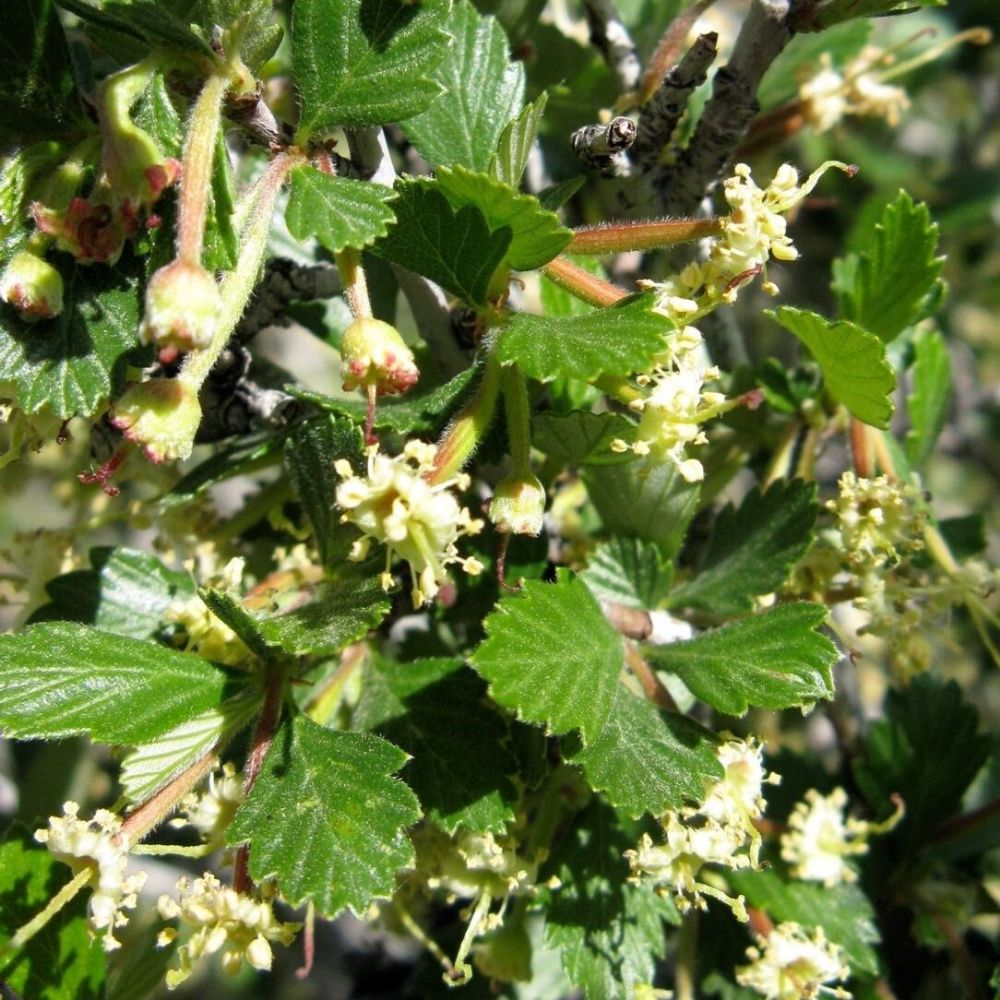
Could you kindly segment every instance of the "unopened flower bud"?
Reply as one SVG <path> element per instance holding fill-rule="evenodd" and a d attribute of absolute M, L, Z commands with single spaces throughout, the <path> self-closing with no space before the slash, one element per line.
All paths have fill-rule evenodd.
<path fill-rule="evenodd" d="M 374 385 L 377 396 L 405 392 L 416 383 L 419 373 L 412 353 L 393 326 L 385 322 L 369 317 L 362 317 L 354 321 L 343 334 L 340 347 L 342 359 L 343 388 L 348 391 L 358 387 L 368 388 Z"/>
<path fill-rule="evenodd" d="M 216 282 L 204 268 L 197 264 L 178 259 L 156 271 L 147 285 L 145 297 L 145 311 L 139 333 L 144 344 L 156 343 L 160 348 L 172 348 L 184 352 L 207 347 L 210 343 L 222 308 L 221 296 Z"/>
<path fill-rule="evenodd" d="M 150 461 L 158 462 L 183 460 L 191 454 L 196 433 L 201 421 L 202 411 L 195 388 L 178 379 L 159 378 L 131 386 L 114 405 L 111 421 L 116 428 L 122 431 L 127 439 L 141 445 Z"/>
<path fill-rule="evenodd" d="M 9 261 L 0 278 L 0 298 L 14 307 L 24 319 L 30 321 L 53 318 L 61 313 L 63 306 L 63 283 L 59 272 L 42 258 L 29 252 L 19 252 Z"/>
<path fill-rule="evenodd" d="M 546 491 L 536 476 L 511 474 L 503 478 L 497 486 L 490 503 L 489 518 L 501 533 L 537 536 L 541 531 L 546 503 Z"/>
<path fill-rule="evenodd" d="M 473 948 L 475 965 L 482 974 L 501 982 L 529 982 L 531 977 L 532 946 L 526 929 L 522 920 L 513 919 L 493 932 Z"/>

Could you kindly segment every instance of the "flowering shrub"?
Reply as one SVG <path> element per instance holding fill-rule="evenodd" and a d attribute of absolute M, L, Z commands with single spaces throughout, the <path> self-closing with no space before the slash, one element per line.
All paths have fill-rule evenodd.
<path fill-rule="evenodd" d="M 22 0 L 5 11 L 0 97 L 0 385 L 4 628 L 0 641 L 0 991 L 5 997 L 140 1000 L 145 995 L 349 995 L 652 998 L 985 997 L 998 916 L 989 867 L 995 783 L 985 728 L 994 712 L 998 574 L 988 561 L 986 452 L 969 356 L 996 366 L 980 260 L 996 260 L 982 185 L 947 179 L 949 166 L 996 176 L 996 135 L 969 156 L 970 108 L 926 85 L 975 86 L 941 68 L 956 50 L 972 62 L 987 28 L 952 33 L 938 0 L 674 0 L 660 4 L 442 0 Z M 345 984 L 360 941 L 397 961 L 391 985 Z M 930 145 L 922 172 L 901 161 Z"/>

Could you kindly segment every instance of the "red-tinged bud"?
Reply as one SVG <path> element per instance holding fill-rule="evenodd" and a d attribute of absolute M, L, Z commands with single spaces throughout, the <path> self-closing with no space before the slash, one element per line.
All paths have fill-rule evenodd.
<path fill-rule="evenodd" d="M 202 413 L 196 390 L 181 379 L 157 378 L 144 383 L 132 385 L 114 405 L 111 420 L 113 426 L 122 431 L 127 439 L 141 446 L 149 459 L 157 463 L 185 459 L 191 454 L 195 436 L 201 421 Z"/>
<path fill-rule="evenodd" d="M 108 203 L 93 202 L 81 197 L 74 197 L 65 210 L 53 210 L 40 203 L 33 204 L 32 213 L 39 231 L 55 238 L 57 247 L 70 253 L 81 263 L 101 262 L 114 263 L 120 254 L 127 236 L 135 232 L 135 221 L 120 212 L 115 212 Z"/>
<path fill-rule="evenodd" d="M 540 481 L 532 474 L 522 475 L 511 474 L 503 478 L 497 486 L 490 503 L 489 518 L 500 533 L 536 536 L 541 532 L 546 501 L 546 492 Z"/>
<path fill-rule="evenodd" d="M 413 355 L 395 328 L 388 323 L 369 317 L 362 317 L 354 321 L 343 334 L 340 347 L 342 359 L 343 388 L 348 391 L 358 387 L 368 388 L 374 386 L 377 396 L 405 392 L 417 382 L 419 374 Z"/>
<path fill-rule="evenodd" d="M 53 318 L 61 313 L 63 306 L 63 284 L 61 276 L 57 270 L 42 258 L 29 252 L 19 252 L 9 261 L 0 278 L 0 298 L 14 307 L 24 320 L 31 321 Z"/>
<path fill-rule="evenodd" d="M 146 288 L 144 317 L 140 326 L 140 338 L 143 343 L 184 352 L 207 347 L 211 342 L 223 306 L 217 283 L 202 266 L 181 260 L 176 260 L 154 272 Z"/>

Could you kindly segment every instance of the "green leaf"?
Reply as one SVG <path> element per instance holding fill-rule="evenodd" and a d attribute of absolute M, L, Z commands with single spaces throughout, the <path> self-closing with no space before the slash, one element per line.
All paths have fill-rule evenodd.
<path fill-rule="evenodd" d="M 202 598 L 216 616 L 234 630 L 256 655 L 268 660 L 277 649 L 292 655 L 331 655 L 363 637 L 372 629 L 378 626 L 389 610 L 390 602 L 375 575 L 359 580 L 348 578 L 336 581 L 325 581 L 313 586 L 303 585 L 288 595 L 266 594 L 268 603 L 280 606 L 277 614 L 259 618 L 230 595 L 205 589 L 200 592 Z"/>
<path fill-rule="evenodd" d="M 601 543 L 589 558 L 587 566 L 579 575 L 598 600 L 609 601 L 635 609 L 656 609 L 667 595 L 673 576 L 673 567 L 665 562 L 655 545 L 633 537 L 614 537 L 608 541 Z"/>
<path fill-rule="evenodd" d="M 0 978 L 5 996 L 31 998 L 35 1000 L 102 1000 L 106 959 L 103 949 L 90 933 L 87 917 L 87 893 L 81 893 L 59 912 L 19 951 L 0 957 Z M 48 851 L 37 846 L 27 831 L 12 830 L 0 847 L 0 945 L 4 944 L 18 928 L 37 915 L 57 892 L 71 879 L 72 871 Z"/>
<path fill-rule="evenodd" d="M 397 181 L 396 188 L 399 198 L 393 205 L 397 220 L 387 236 L 374 245 L 374 252 L 432 280 L 471 304 L 482 305 L 486 300 L 486 292 L 493 273 L 504 258 L 512 238 L 512 231 L 508 226 L 492 232 L 482 211 L 470 204 L 456 211 L 438 187 L 429 180 Z"/>
<path fill-rule="evenodd" d="M 808 9 L 808 17 L 796 23 L 796 29 L 802 31 L 822 31 L 836 24 L 856 18 L 865 18 L 907 13 L 920 8 L 945 6 L 948 0 L 822 0 Z"/>
<path fill-rule="evenodd" d="M 388 898 L 393 892 L 396 873 L 412 865 L 415 854 L 404 829 L 420 817 L 418 801 L 404 783 L 390 776 L 406 762 L 405 753 L 371 733 L 331 732 L 300 716 L 282 726 L 266 757 L 257 781 L 227 832 L 229 845 L 250 845 L 249 871 L 257 882 L 276 877 L 284 898 L 294 906 L 313 900 L 319 914 L 330 919 L 347 906 L 360 915 L 375 898 Z"/>
<path fill-rule="evenodd" d="M 834 289 L 838 296 L 843 316 L 886 342 L 891 341 L 905 328 L 926 317 L 940 301 L 944 286 L 939 278 L 945 258 L 937 255 L 938 226 L 931 221 L 927 204 L 915 204 L 907 192 L 901 190 L 896 199 L 886 206 L 867 243 L 870 249 L 856 255 L 851 263 L 836 262 Z"/>
<path fill-rule="evenodd" d="M 56 7 L 52 0 L 20 0 L 4 6 L 3 30 L 0 34 L 0 63 L 4 67 L 0 79 L 0 146 L 19 144 L 26 139 L 39 138 L 50 139 L 80 123 L 82 116 L 67 45 Z"/>
<path fill-rule="evenodd" d="M 487 703 L 484 682 L 459 661 L 427 659 L 403 664 L 379 660 L 366 671 L 355 723 L 360 728 L 375 731 L 411 756 L 401 776 L 417 795 L 426 814 L 449 835 L 461 826 L 469 830 L 499 832 L 514 818 L 515 787 L 508 776 L 517 773 L 517 761 L 506 745 L 508 726 Z"/>
<path fill-rule="evenodd" d="M 707 784 L 720 780 L 724 772 L 715 752 L 716 738 L 709 730 L 676 713 L 658 711 L 650 702 L 631 694 L 619 684 L 612 710 L 600 735 L 584 749 L 574 735 L 562 740 L 564 757 L 582 767 L 589 784 L 618 810 L 634 817 L 647 813 L 657 816 L 669 809 L 678 809 L 686 803 L 703 801 Z"/>
<path fill-rule="evenodd" d="M 444 384 L 425 391 L 411 391 L 400 397 L 386 397 L 379 400 L 373 425 L 377 429 L 389 430 L 404 434 L 433 434 L 442 429 L 447 418 L 467 396 L 472 383 L 480 373 L 479 366 L 472 365 Z M 358 424 L 366 419 L 367 404 L 359 399 L 332 396 L 289 386 L 285 388 L 298 398 L 305 400 L 331 413 L 349 416 Z"/>
<path fill-rule="evenodd" d="M 705 558 L 693 578 L 670 594 L 669 607 L 694 607 L 715 615 L 729 615 L 750 611 L 755 596 L 772 592 L 784 582 L 795 563 L 805 554 L 813 539 L 812 529 L 818 512 L 815 484 L 808 484 L 801 480 L 775 481 L 763 494 L 756 486 L 745 496 L 739 508 L 728 504 L 717 517 Z"/>
<path fill-rule="evenodd" d="M 235 184 L 224 135 L 220 129 L 217 139 L 211 179 L 210 196 L 204 238 L 203 264 L 208 271 L 235 269 L 239 256 L 239 236 L 234 226 Z"/>
<path fill-rule="evenodd" d="M 826 387 L 834 399 L 841 403 L 859 420 L 882 429 L 887 429 L 894 409 L 890 396 L 896 385 L 895 375 L 885 356 L 885 345 L 877 336 L 848 321 L 831 322 L 813 312 L 788 307 L 766 312 L 801 340 L 813 355 L 822 369 Z"/>
<path fill-rule="evenodd" d="M 504 597 L 483 624 L 488 637 L 471 656 L 472 665 L 490 684 L 490 697 L 526 721 L 545 726 L 547 731 L 558 734 L 580 729 L 586 744 L 600 736 L 612 709 L 625 656 L 621 636 L 607 623 L 599 607 L 582 581 L 562 570 L 555 584 L 527 581 L 520 595 Z"/>
<path fill-rule="evenodd" d="M 74 266 L 63 258 L 55 258 L 50 262 L 60 270 L 64 284 L 64 310 L 58 317 L 29 324 L 22 321 L 12 306 L 0 303 L 0 380 L 12 383 L 17 406 L 30 414 L 46 409 L 60 419 L 94 414 L 101 404 L 123 387 L 126 365 L 138 362 L 139 287 L 133 276 L 123 268 Z"/>
<path fill-rule="evenodd" d="M 959 812 L 963 794 L 990 755 L 991 742 L 988 734 L 979 732 L 981 722 L 975 707 L 964 700 L 960 687 L 953 681 L 943 682 L 928 673 L 914 678 L 906 688 L 890 691 L 885 702 L 885 718 L 870 725 L 863 755 L 854 762 L 854 775 L 858 786 L 879 818 L 891 814 L 890 795 L 900 793 L 906 802 L 906 815 L 890 836 L 912 857 L 941 824 Z"/>
<path fill-rule="evenodd" d="M 589 496 L 602 520 L 604 528 L 608 533 L 625 536 L 631 535 L 656 545 L 665 559 L 671 560 L 676 556 L 697 507 L 700 487 L 684 480 L 672 463 L 649 464 L 640 460 L 618 465 L 586 466 L 583 475 Z"/>
<path fill-rule="evenodd" d="M 561 376 L 591 381 L 600 375 L 625 376 L 649 367 L 654 356 L 663 350 L 666 334 L 674 329 L 672 321 L 651 310 L 653 300 L 651 295 L 632 296 L 620 304 L 585 315 L 565 317 L 550 317 L 521 313 L 513 314 L 500 335 L 497 346 L 498 357 L 505 364 L 517 363 L 528 376 L 547 382 Z"/>
<path fill-rule="evenodd" d="M 288 229 L 295 238 L 303 241 L 313 236 L 331 253 L 337 253 L 348 247 L 361 249 L 387 233 L 389 224 L 396 218 L 387 203 L 397 196 L 392 190 L 382 185 L 329 175 L 309 165 L 302 165 L 291 172 L 291 188 L 285 214 Z"/>
<path fill-rule="evenodd" d="M 821 927 L 829 940 L 843 948 L 850 966 L 857 972 L 873 976 L 879 971 L 878 955 L 872 946 L 879 943 L 880 939 L 871 902 L 859 886 L 842 882 L 832 887 L 790 878 L 773 868 L 768 870 L 727 872 L 727 877 L 736 891 L 744 895 L 750 905 L 767 913 L 775 923 L 793 921 L 808 929 Z"/>
<path fill-rule="evenodd" d="M 149 638 L 161 627 L 166 608 L 175 600 L 185 600 L 195 595 L 196 589 L 189 573 L 170 570 L 152 555 L 123 547 L 100 547 L 90 551 L 91 569 L 74 571 L 55 578 L 45 586 L 51 601 L 33 613 L 31 622 L 61 620 L 91 624 L 102 631 L 139 639 Z"/>
<path fill-rule="evenodd" d="M 488 171 L 498 180 L 516 189 L 520 183 L 532 148 L 537 137 L 541 121 L 548 98 L 544 92 L 532 102 L 524 107 L 518 116 L 510 121 L 503 130 L 498 141 L 496 151 L 489 164 Z M 542 202 L 543 207 L 555 210 Z"/>
<path fill-rule="evenodd" d="M 327 566 L 345 558 L 349 549 L 351 535 L 340 523 L 340 512 L 335 505 L 335 491 L 340 479 L 334 469 L 334 461 L 345 457 L 353 464 L 361 463 L 363 455 L 363 441 L 361 431 L 349 420 L 325 416 L 304 422 L 294 429 L 285 447 L 284 462 L 291 484 L 311 524 L 321 563 Z"/>
<path fill-rule="evenodd" d="M 481 16 L 469 0 L 457 0 L 448 21 L 448 29 L 454 33 L 454 42 L 432 75 L 444 91 L 425 111 L 405 122 L 403 129 L 409 139 L 431 166 L 461 164 L 476 170 L 485 170 L 490 164 L 502 130 L 521 108 L 524 90 L 524 68 L 521 62 L 510 62 L 507 37 L 495 18 Z"/>
<path fill-rule="evenodd" d="M 171 100 L 163 73 L 155 73 L 149 85 L 139 97 L 132 109 L 131 114 L 135 123 L 152 137 L 160 151 L 166 156 L 180 157 L 182 151 L 183 139 L 183 130 L 181 118 Z"/>
<path fill-rule="evenodd" d="M 49 622 L 33 625 L 19 633 L 0 636 L 0 670 L 4 679 L 0 695 L 0 727 L 8 737 L 50 739 L 85 734 L 102 743 L 133 745 L 149 741 L 196 714 L 221 703 L 227 675 L 196 655 L 174 651 L 150 642 L 109 634 L 76 623 Z"/>
<path fill-rule="evenodd" d="M 255 74 L 275 54 L 283 34 L 281 26 L 275 23 L 271 0 L 197 0 L 187 14 L 188 19 L 199 27 L 205 39 L 211 42 L 213 27 L 217 25 L 227 29 L 237 24 L 239 32 L 239 56 Z M 190 0 L 181 0 L 186 6 Z"/>
<path fill-rule="evenodd" d="M 545 210 L 534 196 L 519 193 L 512 187 L 483 172 L 475 172 L 462 166 L 441 167 L 436 173 L 437 183 L 455 210 L 471 204 L 483 213 L 491 230 L 498 231 L 510 226 L 512 239 L 506 254 L 507 263 L 516 270 L 530 270 L 540 267 L 558 255 L 572 241 L 572 231 L 562 226 L 555 213 Z"/>
<path fill-rule="evenodd" d="M 402 121 L 426 109 L 443 91 L 431 74 L 446 54 L 451 37 L 447 32 L 450 0 L 425 0 L 411 4 L 388 0 L 295 0 L 291 30 L 292 62 L 302 105 L 296 142 L 303 143 L 316 134 L 321 137 L 338 125 L 363 126 Z"/>
<path fill-rule="evenodd" d="M 631 441 L 635 434 L 635 424 L 622 415 L 608 412 L 596 413 L 583 410 L 575 410 L 567 414 L 542 413 L 534 417 L 532 422 L 533 432 L 532 444 L 552 459 L 564 465 L 617 464 L 634 461 L 632 453 L 621 453 L 611 450 L 611 442 L 616 439 Z"/>
<path fill-rule="evenodd" d="M 131 803 L 143 802 L 174 778 L 215 748 L 224 746 L 233 736 L 252 721 L 259 712 L 263 699 L 263 692 L 259 687 L 244 692 L 196 715 L 151 741 L 139 745 L 123 757 L 120 780 L 125 797 Z"/>
<path fill-rule="evenodd" d="M 558 877 L 561 886 L 553 892 L 546 913 L 546 943 L 561 950 L 563 970 L 585 996 L 607 1000 L 631 1000 L 638 985 L 652 982 L 656 960 L 664 955 L 667 942 L 663 922 L 678 922 L 673 904 L 657 896 L 650 885 L 628 883 L 628 865 L 622 853 L 635 845 L 635 840 L 623 831 L 613 811 L 597 797 L 577 817 L 573 828 L 556 847 L 548 869 Z"/>
<path fill-rule="evenodd" d="M 934 445 L 945 423 L 951 396 L 951 363 L 946 343 L 938 331 L 921 331 L 914 340 L 915 359 L 912 368 L 912 390 L 907 399 L 907 413 L 910 425 L 905 441 L 906 455 L 912 467 L 920 467 L 933 451 Z"/>
<path fill-rule="evenodd" d="M 833 695 L 832 667 L 838 656 L 837 649 L 829 639 L 815 631 L 826 618 L 826 609 L 819 605 L 802 602 L 778 606 L 758 615 L 704 633 L 691 640 L 660 646 L 644 647 L 648 659 L 661 669 L 677 675 L 696 696 L 720 712 L 736 716 L 744 714 L 750 706 L 774 709 L 811 707 L 817 699 L 831 699 Z"/>

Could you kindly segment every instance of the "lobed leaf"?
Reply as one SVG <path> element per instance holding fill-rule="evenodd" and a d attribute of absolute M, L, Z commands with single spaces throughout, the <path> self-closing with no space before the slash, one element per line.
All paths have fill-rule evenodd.
<path fill-rule="evenodd" d="M 363 126 L 402 121 L 426 109 L 442 92 L 441 86 L 431 75 L 446 54 L 451 36 L 446 32 L 451 0 L 425 0 L 411 4 L 386 0 L 295 0 L 291 26 L 291 53 L 301 107 L 296 142 L 303 143 L 313 136 L 321 137 L 337 126 Z"/>
<path fill-rule="evenodd" d="M 648 659 L 663 670 L 677 675 L 696 696 L 720 712 L 731 715 L 743 715 L 750 706 L 773 709 L 810 707 L 819 699 L 833 699 L 832 667 L 838 656 L 837 649 L 829 639 L 815 631 L 826 618 L 826 609 L 819 605 L 801 602 L 778 606 L 762 613 L 701 634 L 693 639 L 662 646 L 647 646 L 644 651 Z"/>
<path fill-rule="evenodd" d="M 487 636 L 469 659 L 475 669 L 489 682 L 491 698 L 524 720 L 544 726 L 551 733 L 565 733 L 579 728 L 586 744 L 599 737 L 612 710 L 624 659 L 622 639 L 608 623 L 584 583 L 563 569 L 555 584 L 527 580 L 520 595 L 504 597 L 483 623 Z"/>
<path fill-rule="evenodd" d="M 686 804 L 703 801 L 706 786 L 723 778 L 723 769 L 715 754 L 716 737 L 709 730 L 676 713 L 659 711 L 649 702 L 628 692 L 624 686 L 619 685 L 612 710 L 600 735 L 585 748 L 572 736 L 562 740 L 563 752 L 567 759 L 581 766 L 589 784 L 618 810 L 633 817 L 648 813 L 656 817 L 669 809 L 677 809 Z"/>
<path fill-rule="evenodd" d="M 707 553 L 693 578 L 679 587 L 670 595 L 669 606 L 696 608 L 714 615 L 738 614 L 752 609 L 754 597 L 772 592 L 784 582 L 795 563 L 806 553 L 813 539 L 813 527 L 818 511 L 815 485 L 801 480 L 773 482 L 763 493 L 756 486 L 746 495 L 738 508 L 729 503 L 716 519 Z"/>
<path fill-rule="evenodd" d="M 431 75 L 444 91 L 426 110 L 405 122 L 402 129 L 430 166 L 461 164 L 476 170 L 486 170 L 494 154 L 502 130 L 519 111 L 523 100 L 525 74 L 523 63 L 510 61 L 508 40 L 501 25 L 492 17 L 480 15 L 469 0 L 457 0 L 448 21 L 448 28 L 454 35 L 454 42 Z"/>
<path fill-rule="evenodd" d="M 221 703 L 227 680 L 226 674 L 198 656 L 180 652 L 149 642 L 111 634 L 71 622 L 47 622 L 33 625 L 19 633 L 0 636 L 0 668 L 4 682 L 0 692 L 0 726 L 7 737 L 53 739 L 85 734 L 102 743 L 129 745 L 148 742 L 199 713 Z"/>
<path fill-rule="evenodd" d="M 906 404 L 910 428 L 906 434 L 905 448 L 907 458 L 913 468 L 921 466 L 930 455 L 945 422 L 951 397 L 951 362 L 946 343 L 938 331 L 922 331 L 914 340 L 914 362 L 912 368 L 912 388 Z"/>
<path fill-rule="evenodd" d="M 590 382 L 602 374 L 624 376 L 649 368 L 655 355 L 663 350 L 665 335 L 674 328 L 670 319 L 652 311 L 652 295 L 632 296 L 620 304 L 583 315 L 555 317 L 519 313 L 512 315 L 500 334 L 497 345 L 498 358 L 505 364 L 517 363 L 527 375 L 542 381 L 549 381 L 561 376 Z"/>
<path fill-rule="evenodd" d="M 309 165 L 302 165 L 292 170 L 290 192 L 285 212 L 286 223 L 292 236 L 303 242 L 314 235 L 330 253 L 338 253 L 347 247 L 364 248 L 386 234 L 395 217 L 388 203 L 396 197 L 395 192 L 383 185 L 329 175 Z"/>
<path fill-rule="evenodd" d="M 586 568 L 581 572 L 580 577 L 598 600 L 609 601 L 635 609 L 656 609 L 668 594 L 673 575 L 673 567 L 665 562 L 655 545 L 633 537 L 614 537 L 599 545 L 589 558 Z"/>
<path fill-rule="evenodd" d="M 894 411 L 890 396 L 896 385 L 895 375 L 885 356 L 885 345 L 877 336 L 848 321 L 831 322 L 813 312 L 789 307 L 783 307 L 767 313 L 801 340 L 813 355 L 823 371 L 825 384 L 831 396 L 846 407 L 856 419 L 885 430 Z"/>
<path fill-rule="evenodd" d="M 347 906 L 360 915 L 376 898 L 388 898 L 393 892 L 396 873 L 413 865 L 414 851 L 404 830 L 421 816 L 415 795 L 393 775 L 407 760 L 402 751 L 373 734 L 331 731 L 300 716 L 284 723 L 269 750 L 257 780 L 246 802 L 241 806 L 226 836 L 231 846 L 247 843 L 250 848 L 249 872 L 257 882 L 276 877 L 285 900 L 296 906 L 312 900 L 321 916 L 332 918 Z"/>
<path fill-rule="evenodd" d="M 635 435 L 635 424 L 622 415 L 608 412 L 596 413 L 585 410 L 574 410 L 567 414 L 543 413 L 535 416 L 532 421 L 533 435 L 532 444 L 553 460 L 565 465 L 592 465 L 617 464 L 634 461 L 633 454 L 615 452 L 610 447 L 615 439 L 632 440 Z"/>

